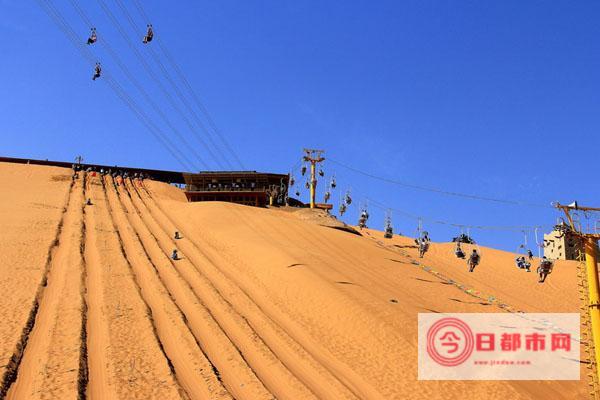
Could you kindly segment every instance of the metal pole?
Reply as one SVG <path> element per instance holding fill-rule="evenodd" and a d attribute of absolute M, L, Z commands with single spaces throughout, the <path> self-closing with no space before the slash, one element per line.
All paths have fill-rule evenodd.
<path fill-rule="evenodd" d="M 302 159 L 306 162 L 311 162 L 311 178 L 309 188 L 310 186 L 310 209 L 315 208 L 316 190 L 317 181 L 316 174 L 316 164 L 325 160 L 322 156 L 323 150 L 307 149 L 303 149 L 306 154 Z"/>
<path fill-rule="evenodd" d="M 600 302 L 599 283 L 597 263 L 597 243 L 595 239 L 591 238 L 584 238 L 584 246 L 586 258 L 586 267 L 589 292 L 589 312 L 592 325 L 592 335 L 594 346 L 596 365 L 596 371 L 598 380 L 600 381 L 600 370 L 598 367 L 598 360 L 600 360 Z"/>
<path fill-rule="evenodd" d="M 311 160 L 311 175 L 310 196 L 310 209 L 315 208 L 316 188 L 317 181 L 316 180 L 316 162 L 315 160 Z"/>

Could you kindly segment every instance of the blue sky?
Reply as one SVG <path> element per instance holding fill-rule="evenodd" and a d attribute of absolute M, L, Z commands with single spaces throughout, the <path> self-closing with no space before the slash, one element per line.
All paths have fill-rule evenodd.
<path fill-rule="evenodd" d="M 221 131 L 248 169 L 286 173 L 300 159 L 302 147 L 323 148 L 329 157 L 378 176 L 447 190 L 549 205 L 554 200 L 600 205 L 597 178 L 600 117 L 600 24 L 600 3 L 593 1 L 272 1 L 164 2 L 142 1 L 162 45 L 172 54 Z M 90 162 L 170 169 L 182 168 L 113 93 L 105 78 L 92 83 L 92 68 L 43 10 L 38 1 L 0 0 L 0 111 L 0 147 L 4 156 L 70 160 L 80 153 Z M 350 189 L 357 205 L 369 197 L 390 207 L 432 219 L 475 225 L 552 225 L 559 214 L 550 208 L 503 205 L 416 191 L 372 180 L 325 161 L 325 173 L 335 173 L 340 189 Z M 211 168 L 219 167 L 189 129 L 179 110 L 194 122 L 182 103 L 174 109 L 96 1 L 77 0 L 105 40 L 176 128 Z M 146 22 L 131 0 L 125 4 L 137 28 L 135 32 L 115 0 L 104 0 L 167 90 L 173 89 L 141 40 Z M 90 46 L 94 57 L 166 134 L 177 140 L 101 45 Z M 512 250 L 523 240 L 521 233 L 473 231 L 472 235 L 482 243 Z M 84 42 L 89 28 L 68 0 L 50 0 Z M 424 222 L 434 240 L 444 241 L 459 233 L 457 228 Z M 417 222 L 394 212 L 395 230 L 413 235 Z M 373 227 L 383 227 L 383 212 L 370 204 Z M 155 41 L 152 48 L 165 66 L 170 66 Z M 346 217 L 354 223 L 359 210 L 351 208 Z"/>

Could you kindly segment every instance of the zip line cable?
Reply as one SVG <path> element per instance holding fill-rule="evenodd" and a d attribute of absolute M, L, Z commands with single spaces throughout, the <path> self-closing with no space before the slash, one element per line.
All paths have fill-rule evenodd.
<path fill-rule="evenodd" d="M 227 151 L 235 160 L 242 169 L 246 169 L 240 158 L 226 139 L 220 129 L 219 129 L 207 108 L 189 82 L 179 66 L 168 50 L 163 44 L 161 37 L 157 36 L 154 40 L 157 42 L 165 57 L 169 62 L 180 80 L 187 89 L 191 97 L 204 116 L 209 126 Z M 149 24 L 150 19 L 139 0 L 135 0 L 134 3 L 141 17 Z M 118 0 L 121 4 L 123 0 Z"/>
<path fill-rule="evenodd" d="M 163 138 L 161 138 L 160 130 L 155 126 L 149 118 L 136 104 L 127 94 L 123 88 L 109 75 L 107 81 L 111 86 L 116 93 L 139 118 L 150 131 L 162 144 L 166 146 L 168 142 Z M 188 166 L 186 168 L 190 171 L 194 171 Z M 170 150 L 171 154 L 174 153 Z M 170 149 L 166 147 L 168 150 Z"/>
<path fill-rule="evenodd" d="M 517 200 L 501 199 L 457 192 L 449 191 L 423 186 L 412 184 L 378 176 L 355 168 L 330 158 L 328 158 L 328 161 L 361 175 L 377 180 L 391 184 L 413 189 L 446 195 L 465 198 L 473 200 L 477 200 L 484 201 L 521 206 L 544 208 L 554 208 L 550 205 L 546 205 L 526 202 Z"/>
<path fill-rule="evenodd" d="M 127 93 L 123 87 L 109 74 L 104 73 L 104 78 L 115 93 L 129 108 L 149 131 L 182 166 L 188 168 L 189 160 L 185 161 L 177 154 L 177 147 L 168 141 L 160 130 Z M 88 48 L 81 43 L 77 34 L 50 0 L 37 0 L 40 6 L 55 23 L 85 59 L 93 66 L 95 63 L 95 59 Z M 484 230 L 505 230 L 512 231 L 533 230 L 541 228 L 543 226 L 492 226 L 460 224 L 420 217 L 392 207 L 388 207 L 373 199 L 364 197 L 376 207 L 385 210 L 392 210 L 411 219 L 429 221 L 427 222 L 462 228 Z M 329 158 L 331 162 L 369 177 L 391 183 L 423 190 L 480 200 L 492 201 L 517 205 L 533 205 L 523 202 L 490 198 L 422 187 L 375 176 L 345 165 Z M 82 19 L 91 26 L 89 18 L 82 12 Z"/>
<path fill-rule="evenodd" d="M 151 121 L 148 117 L 118 83 L 117 81 L 112 78 L 110 74 L 104 73 L 103 76 L 111 88 L 115 93 L 136 116 L 138 119 L 148 130 L 177 161 L 186 169 L 190 168 L 189 164 L 184 159 L 185 157 L 177 154 L 178 150 Z M 88 48 L 84 46 L 75 32 L 59 11 L 50 0 L 36 0 L 42 9 L 65 35 L 79 52 L 82 57 L 92 66 L 95 66 L 96 59 Z"/>
<path fill-rule="evenodd" d="M 103 75 L 111 88 L 117 95 L 131 110 L 151 133 L 179 163 L 187 169 L 190 169 L 190 161 L 162 132 L 149 118 L 126 92 L 118 82 L 112 78 L 110 74 L 104 73 Z M 55 16 L 53 19 L 80 53 L 92 65 L 94 65 L 95 59 L 91 51 L 79 41 L 79 37 L 57 8 L 52 4 L 51 0 L 47 0 L 46 4 Z"/>
<path fill-rule="evenodd" d="M 162 39 L 158 36 L 157 42 L 162 51 L 180 79 L 188 90 L 192 98 L 208 122 L 208 124 L 216 134 L 225 148 L 232 156 L 244 171 L 246 168 L 238 155 L 234 150 L 214 121 L 206 106 L 204 104 L 185 76 L 180 68 L 165 46 L 163 46 Z"/>
<path fill-rule="evenodd" d="M 161 91 L 175 111 L 177 112 L 186 124 L 188 128 L 196 137 L 211 157 L 217 164 L 221 168 L 223 168 L 220 159 L 216 157 L 209 147 L 200 136 L 195 133 L 195 130 L 189 119 L 181 109 L 147 62 L 134 44 L 122 25 L 110 9 L 104 0 L 97 0 L 104 12 L 126 42 L 136 57 L 140 62 L 146 71 L 159 87 Z M 190 150 L 194 152 L 193 147 L 190 146 Z"/>
<path fill-rule="evenodd" d="M 146 101 L 160 117 L 173 133 L 182 143 L 186 147 L 191 147 L 189 143 L 182 134 L 178 131 L 158 105 L 152 100 L 152 98 L 129 69 L 123 62 L 119 56 L 101 34 L 98 41 L 109 54 L 112 57 L 128 79 L 142 95 Z M 87 15 L 81 7 L 77 0 L 69 0 L 83 20 L 91 26 L 95 26 L 91 22 Z M 196 151 L 193 147 L 191 152 L 204 168 L 208 168 L 208 165 Z M 188 160 L 195 170 L 200 170 L 197 165 Z"/>
<path fill-rule="evenodd" d="M 223 151 L 216 142 L 209 130 L 191 106 L 190 103 L 183 94 L 178 86 L 173 80 L 169 72 L 155 52 L 149 45 L 147 49 L 150 54 L 168 82 L 169 82 L 174 89 L 177 96 L 184 105 L 187 110 L 192 116 L 197 126 L 199 126 L 201 130 L 205 132 L 211 145 L 215 148 L 221 157 L 226 163 L 230 169 L 234 169 L 233 165 L 230 161 L 228 156 L 225 155 Z"/>
<path fill-rule="evenodd" d="M 184 112 L 180 109 L 171 95 L 154 72 L 150 66 L 131 40 L 126 31 L 112 12 L 104 0 L 97 0 L 106 15 L 108 16 L 110 21 L 117 29 L 122 37 L 127 43 L 129 47 L 132 51 L 145 70 L 158 86 L 163 94 L 167 99 L 169 103 L 173 108 L 182 118 L 191 132 L 196 135 L 195 130 Z M 215 162 L 221 167 L 220 160 L 213 154 L 211 150 L 201 138 L 196 136 L 198 140 L 204 147 Z M 186 140 L 182 139 L 186 143 L 187 149 L 194 153 L 198 159 L 202 159 L 198 154 L 193 146 Z M 201 163 L 205 168 L 210 169 L 207 163 L 203 161 Z"/>
<path fill-rule="evenodd" d="M 60 26 L 58 22 L 59 28 L 63 28 L 63 31 L 76 47 L 81 51 L 83 56 L 93 65 L 95 60 L 89 53 L 89 50 L 83 47 L 78 46 L 78 39 L 76 34 L 71 30 L 71 35 L 69 35 L 68 29 Z M 112 81 L 112 78 L 107 80 L 111 85 L 117 94 L 122 100 L 126 102 L 128 106 L 132 107 L 132 103 L 129 102 L 125 92 L 119 89 L 118 83 Z M 243 215 L 239 215 L 241 220 L 260 235 L 263 235 L 263 232 L 252 227 L 252 224 Z M 293 240 L 289 236 L 285 235 L 289 240 Z M 131 111 L 136 111 L 135 106 Z M 84 50 L 88 50 L 88 54 L 86 54 Z M 235 214 L 240 211 L 234 210 Z M 40 2 L 44 0 L 38 0 Z M 46 1 L 51 1 L 49 0 L 45 0 Z"/>
<path fill-rule="evenodd" d="M 140 14 L 145 20 L 149 22 L 150 20 L 150 19 L 143 9 L 142 5 L 138 0 L 134 0 L 134 3 Z"/>
<path fill-rule="evenodd" d="M 78 0 L 70 0 L 73 6 L 83 20 L 86 25 L 91 28 L 95 26 L 91 20 L 85 13 L 77 1 Z"/>
<path fill-rule="evenodd" d="M 214 140 L 210 132 L 190 105 L 178 86 L 172 79 L 170 74 L 160 59 L 156 54 L 150 45 L 145 46 L 155 63 L 159 68 L 163 76 L 170 85 L 173 90 L 198 127 L 205 133 L 208 140 L 212 146 L 217 152 L 219 156 L 219 160 L 223 159 L 230 169 L 233 169 L 232 165 L 228 158 L 219 147 Z M 118 6 L 135 32 L 137 29 L 136 25 L 131 15 L 121 0 L 115 0 Z M 200 140 L 201 140 L 195 130 L 191 132 Z"/>

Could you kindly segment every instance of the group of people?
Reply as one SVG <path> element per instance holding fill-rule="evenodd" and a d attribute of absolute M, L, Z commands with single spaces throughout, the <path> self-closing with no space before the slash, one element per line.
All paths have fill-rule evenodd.
<path fill-rule="evenodd" d="M 96 174 L 103 176 L 109 175 L 115 178 L 120 176 L 124 179 L 128 178 L 144 180 L 151 177 L 143 172 L 139 172 L 125 171 L 117 169 L 114 170 L 111 168 L 106 169 L 102 168 L 98 168 L 94 166 L 86 166 L 82 164 L 72 164 L 72 168 L 74 172 L 74 177 L 76 178 L 79 171 L 84 171 L 92 176 L 96 176 Z"/>
<path fill-rule="evenodd" d="M 148 23 L 146 33 L 143 38 L 142 43 L 146 44 L 150 43 L 153 39 L 154 34 L 152 25 Z M 86 43 L 88 45 L 92 45 L 96 43 L 98 39 L 96 28 L 92 26 L 91 31 Z M 98 61 L 94 68 L 94 72 L 92 78 L 94 81 L 101 77 L 102 71 L 101 65 Z"/>
<path fill-rule="evenodd" d="M 175 261 L 179 260 L 179 256 L 178 251 L 177 249 L 173 249 L 171 256 L 171 258 L 174 262 Z M 177 240 L 181 239 L 182 238 L 179 232 L 177 231 L 175 231 L 174 235 L 174 239 Z"/>
<path fill-rule="evenodd" d="M 247 190 L 254 191 L 257 187 L 255 182 L 251 182 L 245 183 L 247 182 L 236 183 L 234 182 L 230 184 L 226 183 L 208 183 L 206 186 L 206 190 L 211 191 L 242 191 Z"/>
<path fill-rule="evenodd" d="M 477 250 L 478 249 L 474 249 L 467 260 L 467 264 L 469 267 L 469 272 L 473 272 L 476 266 L 480 263 L 481 256 Z M 454 253 L 457 258 L 464 259 L 466 258 L 466 254 L 461 247 L 461 242 L 457 241 L 456 244 Z"/>
<path fill-rule="evenodd" d="M 543 283 L 552 271 L 554 263 L 545 256 L 541 258 L 540 263 L 536 271 L 539 277 L 538 283 Z M 527 249 L 527 259 L 525 255 L 520 255 L 515 258 L 515 264 L 519 269 L 523 269 L 528 272 L 531 272 L 531 263 L 534 257 L 532 251 Z M 419 256 L 421 259 L 428 249 L 430 242 L 427 232 L 423 232 L 420 238 L 414 239 L 419 249 Z M 474 249 L 467 260 L 467 264 L 469 267 L 469 272 L 473 272 L 476 266 L 480 263 L 481 257 L 477 249 Z M 455 256 L 460 259 L 466 259 L 466 254 L 462 248 L 460 241 L 456 241 L 454 252 Z"/>
<path fill-rule="evenodd" d="M 545 282 L 548 275 L 552 272 L 553 266 L 553 262 L 545 256 L 543 256 L 540 261 L 540 263 L 536 270 L 539 277 L 538 282 L 541 283 Z M 527 252 L 527 258 L 523 255 L 517 256 L 515 259 L 515 264 L 519 269 L 523 269 L 527 272 L 531 272 L 531 263 L 533 260 L 533 254 L 530 249 Z"/>

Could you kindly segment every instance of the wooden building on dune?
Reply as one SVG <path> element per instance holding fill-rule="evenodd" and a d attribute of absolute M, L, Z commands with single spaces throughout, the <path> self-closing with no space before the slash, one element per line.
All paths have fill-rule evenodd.
<path fill-rule="evenodd" d="M 263 173 L 253 171 L 205 171 L 198 173 L 184 173 L 185 189 L 185 194 L 189 202 L 210 201 L 223 201 L 259 207 L 264 207 L 270 204 L 277 205 L 285 205 L 289 176 L 285 174 Z"/>

